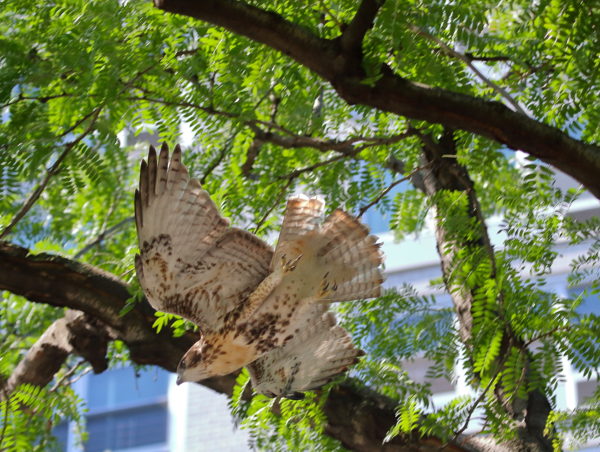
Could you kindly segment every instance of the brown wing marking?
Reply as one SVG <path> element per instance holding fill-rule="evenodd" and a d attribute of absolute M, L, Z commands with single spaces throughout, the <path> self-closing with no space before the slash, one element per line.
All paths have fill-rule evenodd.
<path fill-rule="evenodd" d="M 208 194 L 196 179 L 190 179 L 187 170 L 181 161 L 181 149 L 177 145 L 170 159 L 168 147 L 163 145 L 158 158 L 154 148 L 150 147 L 148 162 L 141 163 L 139 188 L 135 195 L 135 214 L 141 255 L 136 258 L 136 270 L 145 293 L 155 309 L 180 315 L 200 325 L 203 330 L 219 329 L 224 314 L 234 309 L 243 299 L 267 274 L 272 254 L 270 247 L 250 233 L 228 227 L 228 221 L 222 217 Z"/>
<path fill-rule="evenodd" d="M 336 324 L 334 314 L 327 313 L 306 319 L 310 327 L 301 328 L 299 332 L 282 347 L 273 350 L 247 366 L 256 391 L 271 396 L 289 396 L 296 397 L 294 393 L 317 388 L 330 381 L 335 377 L 347 370 L 349 366 L 356 363 L 359 356 L 364 354 L 360 349 L 355 348 L 348 333 L 341 327 Z M 320 311 L 312 311 L 316 314 Z"/>

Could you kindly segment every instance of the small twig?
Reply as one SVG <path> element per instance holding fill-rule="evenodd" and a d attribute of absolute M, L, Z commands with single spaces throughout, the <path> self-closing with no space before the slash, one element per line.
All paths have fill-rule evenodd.
<path fill-rule="evenodd" d="M 242 174 L 247 178 L 252 179 L 256 179 L 256 176 L 252 174 L 254 164 L 260 152 L 264 142 L 259 138 L 255 136 L 246 153 L 246 159 L 241 168 Z M 270 124 L 276 124 L 276 118 L 281 99 L 275 95 L 273 91 L 276 84 L 273 80 L 270 87 L 256 103 L 253 110 L 257 110 L 264 100 L 268 98 L 271 100 L 271 107 Z M 268 131 L 271 132 L 272 127 L 268 127 Z"/>
<path fill-rule="evenodd" d="M 54 392 L 61 386 L 63 382 L 76 372 L 76 371 L 81 365 L 85 363 L 85 362 L 84 358 L 78 362 L 66 372 L 65 373 L 64 375 L 59 378 L 56 382 L 49 390 L 50 393 Z"/>
<path fill-rule="evenodd" d="M 23 101 L 38 101 L 42 103 L 46 103 L 50 100 L 66 97 L 71 97 L 74 95 L 66 93 L 61 94 L 44 96 L 27 96 L 19 95 L 17 98 L 2 105 L 0 105 L 0 109 L 16 104 Z"/>
<path fill-rule="evenodd" d="M 0 239 L 6 237 L 16 225 L 30 210 L 39 198 L 53 176 L 59 173 L 62 163 L 72 149 L 90 133 L 102 109 L 102 105 L 84 117 L 62 134 L 59 137 L 65 136 L 87 119 L 91 117 L 92 119 L 89 125 L 78 137 L 64 145 L 63 151 L 54 163 L 46 172 L 46 174 L 40 183 L 30 195 L 22 207 L 15 215 L 11 221 L 0 234 Z"/>
<path fill-rule="evenodd" d="M 552 330 L 548 331 L 547 332 L 534 337 L 523 344 L 523 348 L 525 349 L 526 348 L 535 342 L 544 338 L 552 335 L 560 331 L 565 332 L 567 332 L 571 330 L 576 325 L 565 325 L 567 326 L 562 326 L 553 328 Z"/>
<path fill-rule="evenodd" d="M 497 56 L 479 56 L 475 55 L 471 52 L 466 52 L 464 55 L 472 61 L 495 62 L 501 62 L 512 61 L 510 57 L 501 55 Z"/>
<path fill-rule="evenodd" d="M 328 165 L 332 163 L 350 157 L 345 154 L 340 154 L 324 161 L 319 162 L 307 167 L 301 168 L 293 171 L 285 175 L 279 176 L 278 175 L 277 179 L 284 180 L 294 179 L 304 173 L 309 172 L 321 167 Z"/>
<path fill-rule="evenodd" d="M 137 101 L 142 101 L 161 104 L 163 105 L 175 107 L 189 108 L 205 112 L 210 115 L 220 116 L 232 119 L 240 119 L 240 115 L 238 114 L 216 109 L 211 106 L 204 106 L 185 101 L 170 101 L 156 98 L 146 95 L 141 96 L 128 96 L 123 98 L 124 100 Z M 289 135 L 294 135 L 293 132 L 279 125 L 265 121 L 255 119 L 244 121 L 244 124 L 249 125 L 260 125 L 280 131 Z M 142 91 L 139 87 L 135 88 Z"/>
<path fill-rule="evenodd" d="M 268 217 L 271 213 L 281 201 L 284 196 L 291 185 L 294 179 L 290 178 L 282 188 L 275 201 L 271 207 L 267 210 L 263 216 L 259 221 L 256 226 L 254 230 L 254 234 L 256 234 L 262 226 Z"/>
<path fill-rule="evenodd" d="M 113 234 L 126 224 L 133 221 L 135 217 L 129 217 L 122 220 L 116 224 L 107 229 L 103 231 L 93 240 L 87 244 L 79 251 L 74 255 L 74 258 L 77 259 L 84 255 L 91 249 L 97 245 L 105 239 Z"/>
<path fill-rule="evenodd" d="M 82 378 L 86 375 L 92 372 L 93 368 L 91 367 L 92 366 L 88 367 L 77 376 L 68 382 L 69 386 L 71 386 Z"/>
<path fill-rule="evenodd" d="M 361 218 L 364 213 L 369 209 L 378 203 L 384 197 L 396 186 L 401 183 L 411 179 L 416 173 L 432 165 L 433 161 L 426 164 L 416 168 L 412 171 L 408 175 L 393 182 L 387 187 L 372 201 L 368 204 L 362 207 L 359 212 L 356 218 Z"/>
<path fill-rule="evenodd" d="M 198 52 L 199 48 L 192 48 L 194 49 L 190 49 L 178 51 L 175 54 L 176 57 L 183 56 L 188 56 L 196 54 Z"/>
<path fill-rule="evenodd" d="M 415 33 L 420 35 L 436 43 L 447 53 L 459 59 L 465 63 L 473 73 L 474 73 L 486 84 L 495 91 L 502 97 L 518 112 L 527 116 L 527 114 L 515 100 L 510 95 L 505 89 L 495 83 L 487 77 L 472 64 L 472 59 L 469 57 L 455 50 L 438 38 L 419 27 L 415 25 L 409 25 L 409 29 Z"/>
<path fill-rule="evenodd" d="M 502 369 L 508 357 L 507 353 L 500 361 L 494 375 L 486 386 L 482 392 L 472 405 L 467 412 L 467 416 L 463 425 L 455 434 L 451 442 L 455 442 L 462 433 L 467 429 L 473 415 L 475 411 L 484 398 L 497 380 L 500 375 Z M 443 450 L 449 443 L 448 441 L 447 443 L 441 446 L 439 450 Z"/>

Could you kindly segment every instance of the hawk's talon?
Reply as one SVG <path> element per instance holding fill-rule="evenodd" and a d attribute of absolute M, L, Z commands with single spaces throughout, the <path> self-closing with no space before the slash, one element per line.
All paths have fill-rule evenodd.
<path fill-rule="evenodd" d="M 295 259 L 291 260 L 286 263 L 284 261 L 283 265 L 284 272 L 289 272 L 294 271 L 296 267 L 298 262 L 302 258 L 303 254 L 299 254 Z M 282 263 L 284 260 L 285 256 L 284 254 L 282 257 Z"/>

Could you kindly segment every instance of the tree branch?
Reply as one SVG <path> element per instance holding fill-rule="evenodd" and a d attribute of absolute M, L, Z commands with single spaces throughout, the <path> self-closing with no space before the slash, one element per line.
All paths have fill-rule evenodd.
<path fill-rule="evenodd" d="M 361 218 L 367 210 L 374 206 L 379 202 L 396 186 L 401 183 L 412 179 L 414 175 L 420 172 L 432 164 L 428 163 L 429 164 L 422 165 L 414 169 L 411 173 L 406 176 L 401 178 L 394 181 L 385 188 L 377 197 L 367 204 L 361 207 L 358 214 L 355 218 Z"/>
<path fill-rule="evenodd" d="M 131 216 L 133 217 L 128 217 L 122 220 L 110 227 L 104 230 L 93 240 L 89 242 L 79 251 L 74 255 L 74 258 L 77 259 L 84 255 L 93 248 L 99 244 L 104 240 L 112 235 L 124 226 L 133 221 L 135 217 Z"/>
<path fill-rule="evenodd" d="M 330 164 L 348 157 L 346 154 L 340 154 L 326 160 L 316 163 L 312 165 L 294 170 L 287 174 L 278 177 L 279 180 L 293 179 L 305 173 L 314 171 L 314 170 L 319 168 Z"/>
<path fill-rule="evenodd" d="M 306 66 L 325 78 L 332 75 L 330 69 L 326 63 L 327 59 L 335 56 L 334 47 L 330 41 L 318 37 L 308 29 L 289 22 L 276 13 L 258 8 L 243 2 L 232 0 L 203 0 L 202 2 L 175 0 L 155 0 L 155 4 L 158 8 L 176 13 L 200 18 L 214 24 L 227 28 L 251 39 L 264 43 L 277 50 L 296 59 L 300 58 Z M 321 73 L 322 69 L 327 72 Z"/>
<path fill-rule="evenodd" d="M 80 310 L 102 323 L 110 334 L 110 340 L 122 340 L 129 349 L 132 362 L 144 365 L 156 365 L 174 373 L 181 357 L 197 339 L 197 334 L 189 333 L 175 339 L 166 329 L 157 334 L 152 325 L 155 319 L 152 308 L 144 300 L 122 318 L 118 313 L 130 296 L 127 285 L 113 276 L 101 270 L 63 257 L 45 254 L 31 255 L 27 249 L 0 241 L 0 288 L 25 297 L 34 302 Z M 325 430 L 327 434 L 339 440 L 349 449 L 368 452 L 379 450 L 405 452 L 417 450 L 431 452 L 436 452 L 443 443 L 436 438 L 398 437 L 383 445 L 383 440 L 390 427 L 395 423 L 394 402 L 368 389 L 358 387 L 349 380 L 332 389 L 323 407 L 327 420 Z M 230 395 L 235 382 L 235 374 L 203 381 L 201 384 L 218 392 Z M 50 347 L 39 347 L 48 356 L 34 359 L 34 365 L 43 358 L 44 362 L 52 361 L 53 356 L 64 360 L 69 346 L 64 343 L 64 335 L 58 335 L 58 356 Z M 446 450 L 457 451 L 484 450 L 469 443 L 459 446 L 460 438 L 455 442 L 451 442 Z M 62 328 L 65 319 L 60 319 L 58 326 L 50 328 L 42 337 L 51 335 L 53 329 Z M 49 373 L 46 369 L 44 379 L 37 382 L 42 385 L 48 381 Z M 28 378 L 37 377 L 29 366 Z M 487 451 L 496 450 L 487 443 Z M 41 342 L 48 343 L 53 341 L 39 338 Z"/>
<path fill-rule="evenodd" d="M 430 40 L 438 44 L 444 52 L 464 62 L 467 66 L 478 78 L 495 91 L 513 107 L 515 111 L 527 116 L 526 112 L 521 107 L 504 88 L 498 85 L 487 77 L 472 63 L 472 59 L 450 47 L 440 39 L 424 30 L 414 25 L 410 25 L 409 27 L 413 32 Z"/>
<path fill-rule="evenodd" d="M 362 48 L 362 44 L 365 34 L 372 28 L 376 16 L 382 4 L 381 0 L 362 0 L 352 20 L 340 38 L 340 44 L 342 55 L 343 66 L 336 71 L 348 74 L 352 74 L 363 77 L 364 73 L 362 66 L 363 55 Z"/>
<path fill-rule="evenodd" d="M 124 316 L 120 316 L 119 312 L 131 296 L 128 285 L 111 274 L 91 266 L 59 256 L 45 254 L 31 255 L 28 249 L 0 241 L 0 290 L 7 290 L 35 302 L 47 304 L 58 307 L 66 307 L 86 313 L 109 328 L 112 338 L 123 341 L 129 347 L 131 360 L 135 363 L 158 365 L 174 373 L 181 357 L 197 339 L 197 334 L 189 333 L 174 339 L 169 332 L 164 329 L 158 335 L 152 326 L 155 319 L 153 310 L 145 300 Z M 205 385 L 220 392 L 229 393 L 234 383 L 234 375 L 217 379 L 206 380 Z"/>
<path fill-rule="evenodd" d="M 332 151 L 337 152 L 347 157 L 356 158 L 360 152 L 369 147 L 379 145 L 388 145 L 396 143 L 416 134 L 416 129 L 410 129 L 406 132 L 388 137 L 353 137 L 343 141 L 325 139 L 293 134 L 283 135 L 270 132 L 266 132 L 255 126 L 250 126 L 254 132 L 256 137 L 265 142 L 269 142 L 285 148 L 303 148 L 307 147 L 316 149 L 322 152 L 327 152 Z M 395 172 L 403 172 L 405 164 L 391 155 L 384 164 L 385 167 Z M 296 170 L 298 171 L 305 172 L 304 170 Z M 317 166 L 323 166 L 321 163 Z"/>
<path fill-rule="evenodd" d="M 108 330 L 96 320 L 79 311 L 68 310 L 63 318 L 59 319 L 52 323 L 21 360 L 10 376 L 6 383 L 4 392 L 9 394 L 18 386 L 25 383 L 45 387 L 54 377 L 70 354 L 75 353 L 85 358 L 92 366 L 96 374 L 104 371 L 108 366 L 106 359 L 107 344 L 110 337 Z"/>
<path fill-rule="evenodd" d="M 253 232 L 256 234 L 258 232 L 273 210 L 281 203 L 287 192 L 287 191 L 294 181 L 295 177 L 290 177 L 287 181 L 281 188 L 275 200 L 272 205 L 268 208 L 256 225 Z"/>
<path fill-rule="evenodd" d="M 435 234 L 445 286 L 453 301 L 458 319 L 460 337 L 468 348 L 476 348 L 476 336 L 481 329 L 474 321 L 472 310 L 476 302 L 476 294 L 480 287 L 470 285 L 457 278 L 461 264 L 459 256 L 460 251 L 469 250 L 469 264 L 473 268 L 489 263 L 489 274 L 485 279 L 495 279 L 497 272 L 494 251 L 490 241 L 473 183 L 466 169 L 457 162 L 455 145 L 452 131 L 447 129 L 436 143 L 430 136 L 420 135 L 423 142 L 423 161 L 431 166 L 424 171 L 424 186 L 426 195 L 436 200 L 440 193 L 451 192 L 462 194 L 467 201 L 465 209 L 448 219 L 450 225 L 459 221 L 464 224 L 474 224 L 477 230 L 464 235 L 453 230 L 446 223 L 447 212 L 440 211 L 436 213 L 436 221 Z M 515 446 L 520 450 L 552 451 L 551 439 L 545 431 L 545 424 L 550 411 L 550 404 L 546 396 L 539 390 L 529 390 L 524 400 L 507 392 L 501 387 L 496 387 L 494 393 L 498 402 L 514 420 L 518 436 Z M 522 340 L 514 334 L 509 323 L 502 315 L 503 293 L 499 292 L 496 299 L 498 306 L 497 320 L 501 325 L 502 337 L 499 354 L 495 361 L 496 374 L 488 377 L 495 381 L 497 376 L 498 368 L 502 368 L 512 348 L 517 347 L 528 355 Z M 523 369 L 523 385 L 527 377 L 527 364 Z M 483 395 L 487 393 L 493 386 L 491 381 L 484 390 Z M 475 382 L 479 375 L 474 375 Z"/>
<path fill-rule="evenodd" d="M 464 130 L 492 139 L 514 150 L 521 150 L 574 177 L 600 199 L 600 147 L 573 139 L 560 130 L 513 111 L 498 102 L 428 86 L 402 78 L 385 65 L 381 69 L 380 78 L 373 84 L 364 84 L 362 78 L 343 72 L 344 65 L 338 64 L 341 51 L 339 40 L 327 40 L 319 38 L 312 32 L 304 27 L 289 21 L 276 13 L 258 8 L 237 0 L 207 0 L 200 2 L 189 0 L 155 0 L 155 5 L 166 11 L 188 15 L 224 27 L 233 32 L 250 38 L 282 52 L 331 83 L 341 97 L 351 104 L 359 104 L 418 120 L 422 120 Z"/>

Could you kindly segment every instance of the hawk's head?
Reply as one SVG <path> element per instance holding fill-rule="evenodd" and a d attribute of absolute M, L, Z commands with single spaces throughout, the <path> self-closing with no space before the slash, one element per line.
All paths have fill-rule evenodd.
<path fill-rule="evenodd" d="M 211 377 L 227 375 L 237 370 L 252 360 L 255 355 L 255 350 L 248 346 L 241 346 L 230 341 L 228 336 L 207 334 L 192 346 L 183 356 L 178 366 L 177 373 L 178 374 L 177 383 L 200 381 Z"/>

